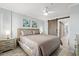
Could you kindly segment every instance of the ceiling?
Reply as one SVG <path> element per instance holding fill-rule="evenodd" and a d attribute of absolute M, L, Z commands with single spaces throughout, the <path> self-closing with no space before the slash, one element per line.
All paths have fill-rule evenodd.
<path fill-rule="evenodd" d="M 55 12 L 47 15 L 49 16 L 44 16 L 42 11 L 43 11 L 44 8 L 48 6 L 50 6 L 50 5 L 51 3 L 0 3 L 0 7 L 3 8 L 10 10 L 12 10 L 14 12 L 19 13 L 23 15 L 29 16 L 33 18 L 36 18 L 42 20 L 49 20 L 57 17 L 68 16 L 69 16 L 69 12 L 71 7 L 77 5 L 73 3 L 52 3 L 52 4 L 50 8 L 49 9 L 49 10 Z"/>

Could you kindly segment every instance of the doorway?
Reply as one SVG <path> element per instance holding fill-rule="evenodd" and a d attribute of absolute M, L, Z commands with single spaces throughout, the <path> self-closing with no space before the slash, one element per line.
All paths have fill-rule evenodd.
<path fill-rule="evenodd" d="M 60 21 L 59 24 L 59 37 L 62 43 L 62 46 L 67 49 L 68 49 L 69 45 L 68 44 L 68 39 L 67 35 L 69 34 L 66 34 L 66 27 L 65 23 L 64 23 Z"/>
<path fill-rule="evenodd" d="M 60 26 L 59 27 L 59 36 L 61 40 L 65 35 L 64 24 L 63 22 L 59 22 Z"/>

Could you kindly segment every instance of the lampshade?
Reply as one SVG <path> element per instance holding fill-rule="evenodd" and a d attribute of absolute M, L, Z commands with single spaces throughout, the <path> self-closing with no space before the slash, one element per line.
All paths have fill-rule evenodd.
<path fill-rule="evenodd" d="M 8 29 L 5 33 L 6 35 L 10 35 L 10 31 Z"/>

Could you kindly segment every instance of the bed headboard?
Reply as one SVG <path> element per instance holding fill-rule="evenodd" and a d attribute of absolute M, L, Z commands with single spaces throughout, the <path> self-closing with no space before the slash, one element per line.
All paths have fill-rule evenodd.
<path fill-rule="evenodd" d="M 19 40 L 21 33 L 21 31 L 25 30 L 26 31 L 33 31 L 31 32 L 35 31 L 38 31 L 39 33 L 40 35 L 40 33 L 39 29 L 30 29 L 22 28 L 18 28 L 17 31 L 17 37 Z"/>

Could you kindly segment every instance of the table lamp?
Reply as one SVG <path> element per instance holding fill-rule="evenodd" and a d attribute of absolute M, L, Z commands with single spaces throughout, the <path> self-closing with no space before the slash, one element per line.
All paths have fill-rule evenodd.
<path fill-rule="evenodd" d="M 10 31 L 8 30 L 4 33 L 6 33 L 7 39 L 9 39 L 10 33 Z"/>

